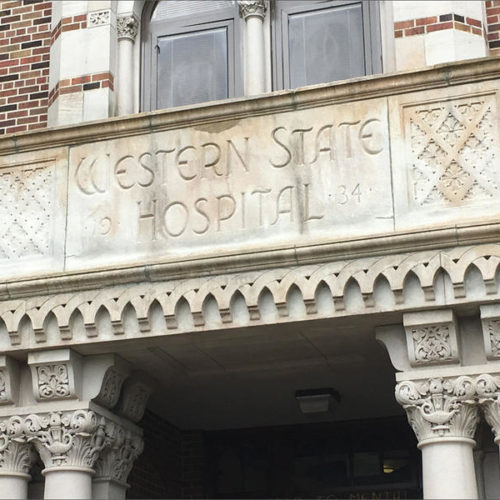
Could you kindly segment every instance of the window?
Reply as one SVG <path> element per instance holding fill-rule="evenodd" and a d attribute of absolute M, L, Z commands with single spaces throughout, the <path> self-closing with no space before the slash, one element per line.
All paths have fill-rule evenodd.
<path fill-rule="evenodd" d="M 145 41 L 144 50 L 143 109 L 159 109 L 227 98 L 242 94 L 241 72 L 239 66 L 239 27 L 238 7 L 235 0 L 216 0 L 208 2 L 204 0 L 167 0 L 155 4 L 149 13 L 145 11 L 144 37 Z"/>
<path fill-rule="evenodd" d="M 273 75 L 276 88 L 294 88 L 302 86 L 339 80 L 375 73 L 381 71 L 380 36 L 378 10 L 378 2 L 369 1 L 293 0 L 275 0 L 273 16 L 273 44 L 274 48 L 273 67 Z"/>
<path fill-rule="evenodd" d="M 163 0 L 158 2 L 147 2 L 143 18 L 143 47 L 142 110 L 151 110 L 198 103 L 243 95 L 243 45 L 245 21 L 240 18 L 237 0 Z M 271 20 L 273 89 L 292 88 L 362 76 L 381 71 L 381 51 L 378 2 L 355 0 L 271 0 L 271 12 L 267 14 Z"/>

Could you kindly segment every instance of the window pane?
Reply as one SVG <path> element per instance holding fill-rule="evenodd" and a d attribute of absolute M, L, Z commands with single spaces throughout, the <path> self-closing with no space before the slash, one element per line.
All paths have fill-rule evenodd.
<path fill-rule="evenodd" d="M 158 62 L 157 101 L 156 105 L 159 109 L 169 107 L 228 98 L 228 61 L 227 28 L 223 27 L 210 30 L 162 37 L 158 39 Z"/>
<path fill-rule="evenodd" d="M 158 4 L 152 16 L 152 21 L 165 20 L 170 20 L 176 17 L 199 14 L 203 12 L 212 12 L 216 9 L 223 8 L 234 5 L 234 0 L 229 1 L 227 0 L 164 0 Z"/>
<path fill-rule="evenodd" d="M 362 13 L 361 4 L 355 4 L 333 8 L 317 10 L 310 12 L 290 15 L 288 26 L 290 83 L 291 88 L 307 85 L 327 82 L 365 75 Z"/>

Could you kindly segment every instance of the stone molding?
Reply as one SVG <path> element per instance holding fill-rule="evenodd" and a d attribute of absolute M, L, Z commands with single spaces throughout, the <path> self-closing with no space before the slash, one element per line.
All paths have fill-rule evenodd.
<path fill-rule="evenodd" d="M 0 421 L 0 474 L 13 472 L 27 474 L 35 458 L 32 444 L 45 465 L 45 470 L 61 468 L 94 471 L 94 467 L 99 471 L 99 475 L 105 475 L 122 482 L 126 480 L 134 461 L 142 453 L 143 445 L 139 429 L 132 426 L 124 426 L 103 416 L 92 410 L 84 409 L 11 416 Z"/>
<path fill-rule="evenodd" d="M 461 376 L 448 378 L 437 378 L 414 381 L 405 381 L 397 384 L 395 393 L 397 402 L 402 405 L 407 414 L 408 420 L 414 431 L 420 446 L 430 439 L 473 439 L 479 419 L 479 413 L 475 399 L 476 394 L 474 381 L 471 377 Z"/>
<path fill-rule="evenodd" d="M 118 39 L 129 39 L 133 41 L 135 40 L 138 30 L 138 21 L 134 16 L 128 15 L 126 16 L 121 16 L 117 18 L 117 33 Z"/>
<path fill-rule="evenodd" d="M 492 244 L 473 247 L 459 247 L 445 251 L 434 251 L 350 260 L 343 260 L 329 263 L 215 276 L 203 276 L 190 279 L 109 287 L 74 293 L 65 293 L 26 299 L 0 301 L 0 328 L 7 330 L 13 349 L 28 348 L 33 345 L 59 346 L 61 341 L 87 342 L 101 339 L 102 328 L 107 328 L 108 321 L 116 339 L 131 338 L 150 332 L 150 314 L 155 307 L 165 319 L 165 331 L 155 330 L 155 336 L 182 329 L 177 320 L 177 308 L 181 302 L 187 305 L 192 315 L 194 328 L 206 328 L 205 307 L 208 300 L 214 301 L 220 313 L 221 322 L 218 329 L 233 326 L 234 302 L 236 297 L 243 298 L 248 312 L 247 325 L 263 320 L 259 301 L 264 293 L 275 302 L 277 313 L 274 323 L 289 321 L 288 299 L 291 288 L 299 289 L 306 311 L 304 319 L 351 314 L 344 301 L 345 290 L 352 285 L 359 287 L 364 310 L 376 312 L 378 308 L 375 291 L 380 279 L 388 283 L 394 299 L 394 310 L 411 310 L 415 303 L 405 303 L 405 286 L 410 277 L 418 281 L 424 306 L 440 305 L 435 294 L 435 279 L 440 271 L 448 275 L 456 299 L 448 303 L 471 302 L 464 296 L 468 270 L 473 267 L 479 271 L 483 280 L 485 293 L 489 300 L 497 296 L 495 274 L 500 264 L 500 245 Z M 332 311 L 325 313 L 318 311 L 317 293 L 323 286 L 333 298 Z M 84 337 L 74 338 L 72 323 L 78 314 L 82 318 L 85 329 Z M 130 313 L 137 319 L 137 331 L 123 329 L 123 316 Z M 48 335 L 44 329 L 49 317 L 55 320 L 60 335 Z M 27 319 L 31 326 L 32 335 L 20 332 Z"/>
<path fill-rule="evenodd" d="M 403 316 L 403 320 L 406 336 L 409 359 L 412 366 L 420 366 L 434 364 L 457 363 L 459 362 L 456 321 L 452 310 L 438 310 L 415 313 L 408 313 Z"/>
<path fill-rule="evenodd" d="M 267 8 L 266 4 L 264 0 L 238 0 L 239 9 L 240 15 L 245 21 L 248 17 L 255 16 L 260 18 L 263 20 L 265 17 Z"/>

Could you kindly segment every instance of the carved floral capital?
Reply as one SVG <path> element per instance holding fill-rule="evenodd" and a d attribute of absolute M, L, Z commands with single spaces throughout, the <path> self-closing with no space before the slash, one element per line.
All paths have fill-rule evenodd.
<path fill-rule="evenodd" d="M 134 462 L 143 450 L 143 441 L 141 436 L 119 425 L 114 424 L 110 433 L 110 446 L 106 447 L 101 454 L 95 465 L 96 477 L 98 478 L 103 477 L 124 484 L 133 466 Z"/>
<path fill-rule="evenodd" d="M 238 0 L 239 9 L 240 15 L 245 20 L 251 16 L 257 16 L 264 20 L 266 12 L 266 5 L 264 0 Z"/>
<path fill-rule="evenodd" d="M 133 16 L 123 16 L 117 18 L 117 31 L 118 39 L 125 38 L 132 39 L 130 40 L 134 41 L 138 31 L 138 23 L 137 19 Z"/>
<path fill-rule="evenodd" d="M 21 474 L 28 474 L 36 456 L 32 447 L 28 441 L 24 432 L 23 421 L 21 417 L 14 416 L 0 422 L 0 474 L 6 474 L 10 473 Z"/>
<path fill-rule="evenodd" d="M 105 431 L 105 421 L 103 417 L 99 418 L 92 410 L 76 410 L 68 412 L 54 412 L 47 415 L 32 414 L 25 417 L 24 422 L 25 431 L 28 441 L 34 444 L 46 468 L 52 468 L 60 466 L 73 466 L 91 469 L 108 440 Z"/>
<path fill-rule="evenodd" d="M 411 381 L 405 381 L 396 385 L 396 399 L 406 411 L 408 419 L 421 445 L 427 439 L 465 438 L 473 439 L 479 418 L 479 414 L 475 399 L 476 391 L 474 381 L 471 377 L 462 376 L 453 378 L 436 378 L 427 380 Z"/>

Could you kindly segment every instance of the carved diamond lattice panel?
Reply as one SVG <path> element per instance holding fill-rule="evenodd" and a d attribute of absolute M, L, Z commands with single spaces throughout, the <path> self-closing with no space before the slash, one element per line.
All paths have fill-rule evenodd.
<path fill-rule="evenodd" d="M 29 256 L 46 255 L 50 248 L 50 239 L 53 209 L 53 184 L 54 170 L 51 166 L 23 169 L 18 168 L 7 171 L 0 171 L 0 229 L 0 259 L 15 259 Z"/>
<path fill-rule="evenodd" d="M 471 99 L 465 99 L 421 105 L 407 108 L 407 146 L 410 150 L 410 176 L 412 181 L 414 201 L 419 205 L 424 206 L 438 204 L 455 205 L 493 198 L 498 192 L 495 169 L 496 156 L 494 151 L 495 135 L 495 105 L 493 96 L 482 96 Z"/>

